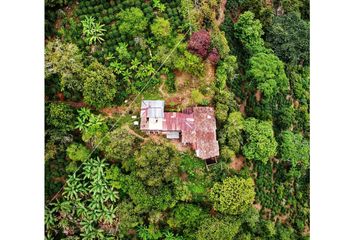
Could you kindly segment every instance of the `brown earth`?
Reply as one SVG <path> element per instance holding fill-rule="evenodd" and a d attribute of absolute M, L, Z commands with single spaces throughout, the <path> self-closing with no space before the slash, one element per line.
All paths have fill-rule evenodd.
<path fill-rule="evenodd" d="M 127 108 L 124 106 L 118 106 L 114 107 L 109 107 L 101 109 L 100 112 L 108 116 L 109 117 L 111 117 L 116 114 L 122 114 L 126 112 Z"/>
<path fill-rule="evenodd" d="M 218 19 L 216 21 L 217 26 L 219 26 L 224 22 L 225 16 L 225 11 L 227 0 L 221 0 L 219 7 L 218 15 Z"/>
<path fill-rule="evenodd" d="M 239 157 L 233 157 L 233 159 L 231 163 L 229 164 L 230 168 L 237 170 L 235 171 L 240 171 L 243 167 L 244 166 L 245 156 L 244 158 L 241 154 Z"/>

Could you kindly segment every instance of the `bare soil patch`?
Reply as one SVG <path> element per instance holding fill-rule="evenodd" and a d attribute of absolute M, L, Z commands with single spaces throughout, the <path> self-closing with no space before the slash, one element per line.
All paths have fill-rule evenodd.
<path fill-rule="evenodd" d="M 229 164 L 230 168 L 237 170 L 235 171 L 240 171 L 243 167 L 244 165 L 245 157 L 241 155 L 238 157 L 234 157 L 231 163 Z"/>
<path fill-rule="evenodd" d="M 289 214 L 285 214 L 287 215 L 277 215 L 274 217 L 274 221 L 280 220 L 279 221 L 283 224 L 285 224 L 289 216 Z"/>
<path fill-rule="evenodd" d="M 255 204 L 252 205 L 259 211 L 262 209 L 262 205 L 259 203 Z"/>
<path fill-rule="evenodd" d="M 126 111 L 126 107 L 124 106 L 117 106 L 113 107 L 109 107 L 101 109 L 100 112 L 108 116 L 109 117 L 111 117 L 116 114 L 122 114 Z"/>
<path fill-rule="evenodd" d="M 257 90 L 255 94 L 256 101 L 259 102 L 261 101 L 262 97 L 261 91 L 259 90 Z"/>

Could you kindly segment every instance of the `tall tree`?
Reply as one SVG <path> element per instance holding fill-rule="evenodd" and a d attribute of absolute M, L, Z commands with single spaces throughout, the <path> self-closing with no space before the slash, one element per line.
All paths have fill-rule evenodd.
<path fill-rule="evenodd" d="M 240 41 L 244 46 L 250 53 L 254 53 L 264 51 L 264 42 L 262 38 L 262 36 L 264 33 L 262 29 L 262 25 L 260 21 L 257 19 L 255 19 L 254 13 L 249 11 L 247 11 L 240 15 L 240 16 L 237 22 L 234 26 L 235 32 L 235 37 L 240 40 Z"/>
<path fill-rule="evenodd" d="M 254 182 L 253 182 L 252 178 L 245 179 L 236 177 L 230 177 L 225 179 L 222 183 L 215 183 L 211 190 L 210 195 L 210 199 L 213 203 L 214 208 L 222 213 L 234 215 L 242 214 L 244 212 L 250 207 L 253 202 L 255 198 Z"/>
<path fill-rule="evenodd" d="M 172 146 L 165 144 L 158 144 L 154 142 L 150 141 L 142 146 L 140 151 L 136 151 L 136 174 L 146 185 L 151 186 L 161 186 L 165 181 L 171 181 L 173 177 L 177 174 L 178 165 L 178 161 L 176 153 Z"/>
<path fill-rule="evenodd" d="M 249 69 L 246 74 L 257 91 L 259 89 L 265 98 L 269 98 L 276 95 L 278 93 L 282 92 L 282 93 L 286 92 L 289 88 L 289 81 L 285 73 L 284 69 L 284 65 L 278 57 L 273 54 L 261 53 L 256 53 L 249 61 Z"/>
<path fill-rule="evenodd" d="M 310 153 L 310 148 L 308 140 L 304 139 L 302 135 L 298 133 L 294 133 L 290 131 L 283 131 L 280 135 L 279 154 L 282 160 L 291 162 L 292 168 L 294 173 L 299 169 L 305 169 L 305 170 L 309 167 Z"/>
<path fill-rule="evenodd" d="M 297 64 L 309 65 L 310 50 L 309 48 L 310 44 L 309 40 L 310 28 L 309 23 L 305 21 L 300 18 L 299 14 L 294 13 L 290 13 L 282 16 L 275 16 L 272 23 L 266 32 L 265 39 L 278 57 L 286 63 Z"/>
<path fill-rule="evenodd" d="M 116 84 L 115 77 L 111 70 L 98 62 L 99 61 L 93 61 L 85 70 L 84 74 L 85 78 L 84 85 L 84 89 L 83 93 L 85 102 L 97 108 L 101 108 L 107 106 L 112 103 L 117 91 L 116 88 Z"/>
<path fill-rule="evenodd" d="M 265 163 L 272 157 L 276 156 L 277 143 L 274 137 L 274 131 L 273 133 L 272 123 L 267 121 L 261 121 L 254 118 L 247 118 L 244 124 L 245 138 L 246 142 L 242 149 L 244 154 L 247 159 L 263 161 L 261 162 Z"/>
<path fill-rule="evenodd" d="M 55 40 L 48 41 L 45 48 L 45 77 L 48 78 L 54 74 L 58 74 L 59 76 L 61 89 L 64 90 L 76 91 L 81 92 L 83 88 L 83 77 L 82 73 L 84 68 L 83 62 L 83 58 L 82 54 L 79 49 L 75 44 L 71 43 L 64 43 L 58 39 L 53 39 Z"/>

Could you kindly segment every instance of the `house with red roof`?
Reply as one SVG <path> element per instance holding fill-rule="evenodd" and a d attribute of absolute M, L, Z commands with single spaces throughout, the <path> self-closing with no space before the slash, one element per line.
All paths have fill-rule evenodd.
<path fill-rule="evenodd" d="M 157 133 L 164 134 L 169 139 L 179 139 L 184 144 L 189 144 L 195 150 L 197 158 L 198 157 L 205 160 L 215 158 L 219 156 L 219 147 L 216 135 L 216 122 L 214 109 L 211 107 L 195 107 L 189 108 L 181 112 L 164 112 L 164 101 L 158 100 L 143 100 L 141 106 L 140 119 L 141 117 L 140 128 L 141 130 L 148 133 Z"/>

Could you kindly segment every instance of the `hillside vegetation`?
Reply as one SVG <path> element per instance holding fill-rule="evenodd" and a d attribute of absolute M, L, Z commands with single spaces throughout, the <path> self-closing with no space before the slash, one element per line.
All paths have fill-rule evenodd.
<path fill-rule="evenodd" d="M 310 136 L 309 113 L 310 106 L 309 37 L 309 0 L 145 0 L 88 0 L 84 1 L 64 0 L 45 0 L 45 37 L 45 239 L 82 239 L 205 240 L 310 239 L 309 194 Z M 141 99 L 165 100 L 167 111 L 179 111 L 191 106 L 214 106 L 217 123 L 217 135 L 220 151 L 217 163 L 206 168 L 204 160 L 197 158 L 191 149 L 157 135 L 147 135 L 132 123 L 139 119 Z"/>

